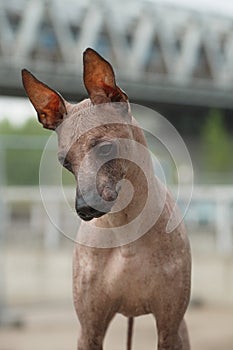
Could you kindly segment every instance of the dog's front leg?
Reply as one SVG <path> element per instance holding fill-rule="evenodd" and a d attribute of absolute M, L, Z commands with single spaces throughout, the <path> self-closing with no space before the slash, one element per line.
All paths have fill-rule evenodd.
<path fill-rule="evenodd" d="M 78 342 L 78 350 L 102 350 L 103 342 L 106 331 L 111 320 L 117 311 L 118 304 L 109 291 L 108 286 L 108 281 L 105 276 L 104 269 L 107 264 L 107 251 L 77 245 L 75 248 L 73 267 L 73 283 L 74 303 L 77 315 L 81 326 L 81 330 Z"/>
<path fill-rule="evenodd" d="M 81 326 L 81 330 L 78 341 L 78 345 L 77 349 L 80 350 L 102 350 L 103 348 L 103 342 L 106 331 L 109 324 L 111 320 L 114 315 L 110 315 L 106 317 L 105 313 L 97 315 L 95 315 L 95 319 L 92 319 L 93 314 L 89 314 L 87 313 L 86 317 L 84 317 L 80 316 L 79 312 L 77 309 L 78 315 L 78 316 Z"/>
<path fill-rule="evenodd" d="M 184 318 L 182 320 L 182 315 L 179 315 L 181 307 L 179 309 L 179 303 L 177 302 L 177 310 L 174 311 L 176 312 L 172 312 L 172 307 L 168 305 L 164 307 L 162 312 L 156 315 L 156 321 L 158 333 L 158 350 L 190 350 L 189 336 Z M 176 307 L 173 306 L 173 311 Z"/>
<path fill-rule="evenodd" d="M 184 318 L 181 323 L 178 331 L 173 332 L 171 328 L 167 327 L 166 329 L 165 327 L 162 329 L 158 329 L 158 350 L 190 350 L 190 345 L 188 333 L 186 325 Z"/>

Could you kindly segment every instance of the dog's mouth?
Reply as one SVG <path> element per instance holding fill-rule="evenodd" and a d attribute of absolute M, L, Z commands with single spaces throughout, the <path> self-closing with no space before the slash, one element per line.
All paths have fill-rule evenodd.
<path fill-rule="evenodd" d="M 99 211 L 93 208 L 89 207 L 84 211 L 77 211 L 78 216 L 83 220 L 86 221 L 90 221 L 95 218 L 99 218 L 104 215 L 108 213 L 106 212 Z"/>
<path fill-rule="evenodd" d="M 90 221 L 95 218 L 99 218 L 106 214 L 108 214 L 111 210 L 118 196 L 118 192 L 116 191 L 112 191 L 110 196 L 109 194 L 108 198 L 103 201 L 99 201 L 98 203 L 92 200 L 88 201 L 94 203 L 93 207 L 88 205 L 82 197 L 76 197 L 76 211 L 78 215 L 82 220 L 86 221 Z"/>

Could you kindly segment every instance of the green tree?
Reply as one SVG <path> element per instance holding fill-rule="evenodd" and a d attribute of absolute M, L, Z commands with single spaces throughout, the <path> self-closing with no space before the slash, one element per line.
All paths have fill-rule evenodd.
<path fill-rule="evenodd" d="M 2 163 L 1 165 L 3 176 L 7 185 L 39 185 L 39 169 L 42 152 L 49 136 L 50 136 L 52 131 L 46 130 L 41 126 L 35 118 L 31 118 L 21 125 L 14 125 L 10 123 L 8 119 L 0 120 L 0 146 Z M 73 184 L 73 176 L 64 169 L 63 174 L 63 184 Z M 53 149 L 51 156 L 56 163 L 57 153 L 57 149 Z"/>
<path fill-rule="evenodd" d="M 0 135 L 40 135 L 48 137 L 51 132 L 51 131 L 43 129 L 42 125 L 38 123 L 38 121 L 34 118 L 30 118 L 25 121 L 25 123 L 18 125 L 13 124 L 8 120 L 10 119 L 3 119 L 0 123 Z"/>
<path fill-rule="evenodd" d="M 202 154 L 203 164 L 204 170 L 210 172 L 215 172 L 226 173 L 232 171 L 232 154 L 233 150 L 231 142 L 224 123 L 223 115 L 220 111 L 216 109 L 211 109 L 207 117 L 206 121 L 203 127 L 202 132 L 202 148 L 203 152 Z"/>

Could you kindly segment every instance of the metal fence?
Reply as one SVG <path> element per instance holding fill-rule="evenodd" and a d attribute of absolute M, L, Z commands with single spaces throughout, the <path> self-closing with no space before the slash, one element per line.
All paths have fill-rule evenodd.
<path fill-rule="evenodd" d="M 38 136 L 29 137 L 23 136 L 12 137 L 8 136 L 1 136 L 0 159 L 0 291 L 0 323 L 15 322 L 15 318 L 11 319 L 6 306 L 18 303 L 25 303 L 38 301 L 65 300 L 69 291 L 67 287 L 71 282 L 71 251 L 73 244 L 67 237 L 74 239 L 80 222 L 74 209 L 75 186 L 69 187 L 63 185 L 64 196 L 60 188 L 54 185 L 47 187 L 48 200 L 46 204 L 52 214 L 52 218 L 63 231 L 65 236 L 53 224 L 44 207 L 39 186 L 9 186 L 9 172 L 15 171 L 15 175 L 19 177 L 20 168 L 26 171 L 32 170 L 32 158 L 38 166 L 34 170 L 38 173 L 39 165 L 35 156 L 30 158 L 20 152 L 34 150 L 40 153 L 43 149 L 47 138 Z M 218 185 L 220 186 L 198 186 L 194 187 L 191 204 L 185 218 L 192 247 L 194 271 L 193 278 L 193 296 L 214 303 L 227 303 L 233 306 L 233 284 L 229 286 L 230 281 L 232 281 L 233 249 L 233 186 Z M 179 202 L 181 209 L 186 205 L 190 191 L 183 185 L 179 190 Z M 51 150 L 50 168 L 53 176 L 57 166 L 62 171 L 55 157 L 56 149 L 55 143 Z M 14 155 L 14 163 L 11 169 L 7 168 L 9 157 L 9 149 Z M 54 285 L 56 285 L 56 296 L 54 296 Z M 37 287 L 43 285 L 43 291 Z M 176 194 L 176 188 L 173 189 Z"/>
<path fill-rule="evenodd" d="M 191 204 L 185 217 L 185 220 L 194 250 L 201 253 L 214 252 L 222 254 L 233 254 L 233 186 L 199 186 L 194 188 Z M 51 217 L 46 213 L 38 187 L 4 187 L 1 192 L 3 200 L 5 214 L 4 221 L 4 231 L 5 241 L 9 244 L 25 245 L 38 244 L 47 249 L 53 249 L 61 245 L 64 245 L 66 241 L 61 233 L 51 221 Z M 77 229 L 79 222 L 74 207 L 75 188 L 68 187 L 64 188 L 65 198 L 61 196 L 57 187 L 48 187 L 49 197 L 49 205 L 52 211 L 52 215 L 59 227 L 71 238 L 75 238 L 74 228 Z M 180 194 L 180 205 L 182 210 L 182 203 L 187 201 L 188 191 L 183 187 Z"/>

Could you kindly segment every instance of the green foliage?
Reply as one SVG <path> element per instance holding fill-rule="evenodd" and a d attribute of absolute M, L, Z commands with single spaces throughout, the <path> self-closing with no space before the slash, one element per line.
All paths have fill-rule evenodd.
<path fill-rule="evenodd" d="M 2 176 L 4 177 L 7 185 L 39 185 L 39 169 L 42 153 L 47 140 L 51 134 L 51 131 L 43 129 L 42 127 L 35 118 L 31 118 L 21 125 L 13 125 L 6 119 L 0 121 L 0 147 L 1 169 Z M 73 184 L 73 176 L 66 171 L 63 172 L 62 182 L 66 185 Z M 55 148 L 52 155 L 57 162 L 56 155 L 57 151 Z"/>
<path fill-rule="evenodd" d="M 202 138 L 202 149 L 203 151 L 202 155 L 203 165 L 205 171 L 213 172 L 217 172 L 224 173 L 232 171 L 232 154 L 233 150 L 231 142 L 225 126 L 222 113 L 218 110 L 214 109 L 209 112 L 206 121 L 203 127 L 201 138 Z"/>
<path fill-rule="evenodd" d="M 6 172 L 5 176 L 7 180 L 7 185 L 35 185 L 39 183 L 39 167 L 41 155 L 41 150 L 27 150 L 21 149 L 17 150 L 13 149 L 8 149 L 5 154 L 6 166 L 5 172 Z"/>
<path fill-rule="evenodd" d="M 0 135 L 39 135 L 50 136 L 48 135 L 52 132 L 51 131 L 45 130 L 38 122 L 35 118 L 31 118 L 26 120 L 24 124 L 18 125 L 14 125 L 7 119 L 3 119 L 0 123 Z"/>

